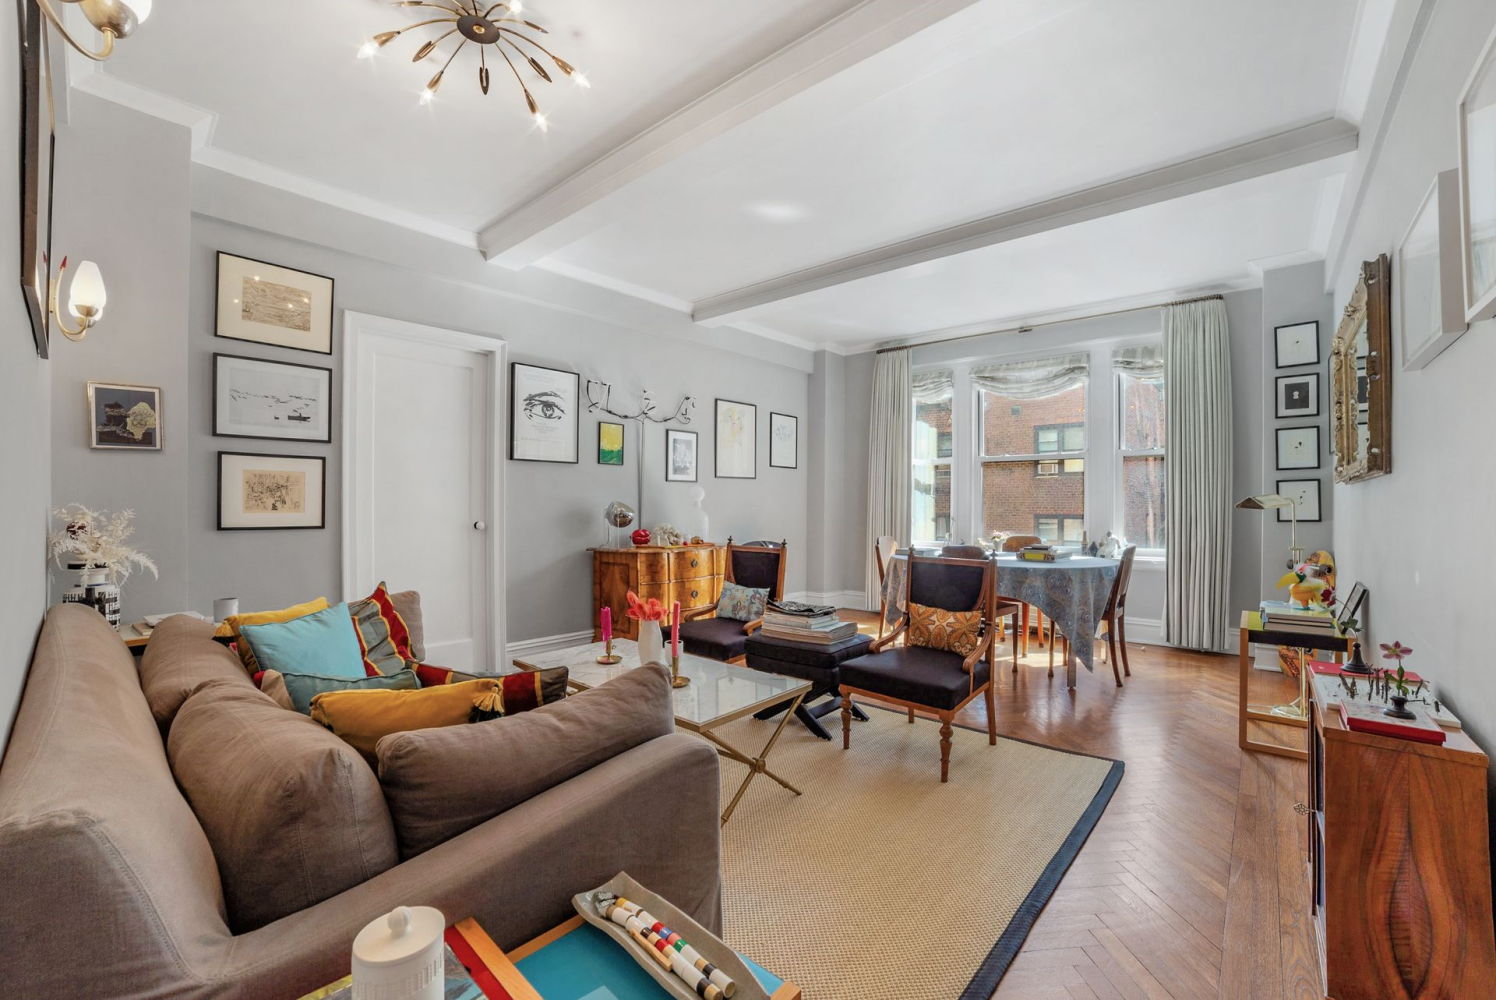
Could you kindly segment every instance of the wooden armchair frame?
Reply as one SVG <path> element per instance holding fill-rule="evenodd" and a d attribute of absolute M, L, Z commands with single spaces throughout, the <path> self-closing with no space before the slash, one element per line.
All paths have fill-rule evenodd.
<path fill-rule="evenodd" d="M 777 555 L 777 578 L 776 583 L 770 594 L 770 599 L 783 599 L 787 556 L 787 540 L 783 540 L 776 545 L 737 545 L 730 535 L 726 545 L 724 573 L 724 582 L 735 582 L 733 563 L 733 552 L 750 552 Z M 714 605 L 682 615 L 682 621 L 692 621 L 716 616 L 716 609 Z M 744 623 L 743 630 L 745 634 L 751 634 L 763 626 L 761 617 L 752 621 Z"/>

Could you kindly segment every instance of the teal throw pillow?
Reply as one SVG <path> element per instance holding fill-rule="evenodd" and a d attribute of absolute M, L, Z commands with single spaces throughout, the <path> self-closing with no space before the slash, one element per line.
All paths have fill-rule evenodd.
<path fill-rule="evenodd" d="M 413 670 L 405 669 L 388 675 L 376 675 L 353 679 L 294 673 L 283 674 L 282 679 L 293 706 L 300 713 L 310 715 L 312 699 L 318 694 L 329 691 L 358 690 L 403 690 L 416 689 L 421 686 Z"/>
<path fill-rule="evenodd" d="M 361 679 L 367 675 L 361 650 L 347 604 L 342 604 L 286 622 L 240 626 L 240 635 L 249 645 L 261 670 L 275 670 L 283 674 L 311 674 L 319 676 Z"/>
<path fill-rule="evenodd" d="M 717 605 L 716 614 L 718 618 L 749 622 L 762 618 L 765 612 L 768 598 L 768 588 L 747 588 L 731 582 L 725 582 Z"/>

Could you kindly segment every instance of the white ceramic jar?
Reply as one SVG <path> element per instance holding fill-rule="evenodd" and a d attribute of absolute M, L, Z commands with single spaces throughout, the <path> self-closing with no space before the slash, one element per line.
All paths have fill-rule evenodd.
<path fill-rule="evenodd" d="M 402 907 L 372 922 L 360 931 L 354 940 L 352 958 L 353 1000 L 444 1000 L 444 915 L 438 910 L 425 906 Z"/>

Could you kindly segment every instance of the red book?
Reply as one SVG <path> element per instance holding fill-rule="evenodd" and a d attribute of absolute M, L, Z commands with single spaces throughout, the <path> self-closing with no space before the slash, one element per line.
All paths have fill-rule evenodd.
<path fill-rule="evenodd" d="M 1397 719 L 1384 714 L 1384 706 L 1379 703 L 1342 699 L 1340 703 L 1341 718 L 1347 730 L 1441 745 L 1446 741 L 1445 731 L 1424 713 L 1411 720 Z"/>
<path fill-rule="evenodd" d="M 1344 669 L 1344 664 L 1318 660 L 1311 660 L 1309 664 L 1311 670 L 1315 675 L 1332 676 L 1338 676 L 1342 674 Z M 1415 672 L 1405 670 L 1405 683 L 1415 685 L 1422 681 L 1422 677 Z M 1384 668 L 1372 667 L 1373 675 L 1362 675 L 1352 674 L 1351 677 L 1365 677 L 1380 676 Z M 1395 675 L 1395 668 L 1386 672 Z"/>
<path fill-rule="evenodd" d="M 444 936 L 446 942 L 458 959 L 468 971 L 474 982 L 483 992 L 487 1000 L 513 1000 L 512 995 L 500 983 L 464 936 L 459 931 L 455 925 L 446 929 Z"/>

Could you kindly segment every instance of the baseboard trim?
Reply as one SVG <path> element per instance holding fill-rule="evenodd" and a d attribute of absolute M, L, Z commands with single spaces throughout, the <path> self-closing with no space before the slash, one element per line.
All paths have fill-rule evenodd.
<path fill-rule="evenodd" d="M 510 659 L 521 656 L 539 654 L 591 642 L 593 634 L 592 629 L 582 631 L 572 632 L 511 642 L 507 643 L 507 654 Z"/>

